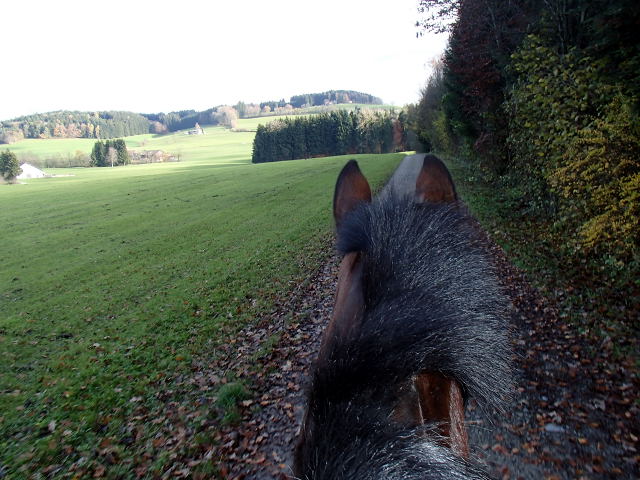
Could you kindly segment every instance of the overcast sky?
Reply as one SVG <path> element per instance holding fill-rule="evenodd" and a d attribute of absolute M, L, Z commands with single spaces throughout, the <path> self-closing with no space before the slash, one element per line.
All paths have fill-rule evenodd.
<path fill-rule="evenodd" d="M 187 109 L 201 110 L 222 104 L 288 99 L 293 95 L 337 89 L 357 90 L 381 97 L 385 103 L 400 105 L 415 101 L 429 74 L 431 62 L 441 54 L 447 41 L 444 35 L 416 38 L 417 0 L 325 0 L 313 2 L 302 0 L 192 0 L 183 2 L 154 0 L 111 0 L 104 2 L 85 0 L 31 0 L 4 2 L 2 8 L 0 75 L 0 120 L 32 113 L 59 110 L 125 110 L 146 113 Z"/>

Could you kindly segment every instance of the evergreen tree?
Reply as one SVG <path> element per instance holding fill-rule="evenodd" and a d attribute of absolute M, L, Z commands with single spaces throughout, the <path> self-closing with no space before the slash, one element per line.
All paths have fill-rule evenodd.
<path fill-rule="evenodd" d="M 130 157 L 126 145 L 125 141 L 122 139 L 117 139 L 113 141 L 113 143 L 115 148 L 117 152 L 118 165 L 128 165 L 130 162 Z"/>
<path fill-rule="evenodd" d="M 21 170 L 18 160 L 14 152 L 7 150 L 0 154 L 0 175 L 8 182 L 13 182 L 18 175 L 20 174 Z"/>
<path fill-rule="evenodd" d="M 106 166 L 107 156 L 106 154 L 107 150 L 105 143 L 101 141 L 94 142 L 95 143 L 90 156 L 91 160 L 90 165 L 100 167 Z"/>
<path fill-rule="evenodd" d="M 252 161 L 256 163 L 352 153 L 376 153 L 391 152 L 404 146 L 403 124 L 393 112 L 375 112 L 358 110 L 354 112 L 338 111 L 307 117 L 287 118 L 271 122 L 265 126 L 259 125 L 254 139 Z"/>

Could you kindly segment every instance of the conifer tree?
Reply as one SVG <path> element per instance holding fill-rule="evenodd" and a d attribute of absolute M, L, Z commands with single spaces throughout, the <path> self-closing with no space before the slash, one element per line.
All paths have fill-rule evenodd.
<path fill-rule="evenodd" d="M 0 154 L 0 175 L 8 182 L 13 182 L 18 175 L 20 174 L 21 170 L 18 160 L 15 154 L 8 149 Z"/>
<path fill-rule="evenodd" d="M 106 166 L 106 153 L 107 149 L 105 143 L 101 141 L 96 141 L 90 155 L 91 159 L 90 165 L 100 167 Z"/>

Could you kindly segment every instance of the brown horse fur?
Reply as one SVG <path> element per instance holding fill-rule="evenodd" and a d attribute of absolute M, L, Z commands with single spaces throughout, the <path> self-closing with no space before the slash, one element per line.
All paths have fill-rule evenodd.
<path fill-rule="evenodd" d="M 459 385 L 456 381 L 434 372 L 421 372 L 416 377 L 415 382 L 422 419 L 422 423 L 436 422 L 442 441 L 456 453 L 466 458 L 469 454 L 467 433 L 464 423 L 464 403 L 462 393 Z"/>
<path fill-rule="evenodd" d="M 333 213 L 337 228 L 339 228 L 347 214 L 354 210 L 359 204 L 371 202 L 372 196 L 370 187 L 367 180 L 362 174 L 355 160 L 351 160 L 345 165 L 338 178 L 334 192 L 333 207 Z"/>
<path fill-rule="evenodd" d="M 504 316 L 505 306 L 496 279 L 478 247 L 473 242 L 467 218 L 457 209 L 434 202 L 442 195 L 431 196 L 430 192 L 443 191 L 423 186 L 433 184 L 433 172 L 449 181 L 449 199 L 455 190 L 449 175 L 443 176 L 437 159 L 426 159 L 416 187 L 416 197 L 424 204 L 392 194 L 379 197 L 369 204 L 370 190 L 355 161 L 349 162 L 338 179 L 334 201 L 338 234 L 338 248 L 345 256 L 342 262 L 334 315 L 325 334 L 308 395 L 308 405 L 295 456 L 294 472 L 299 479 L 362 479 L 487 478 L 485 472 L 469 460 L 463 416 L 464 398 L 475 396 L 481 407 L 497 407 L 510 388 L 509 357 Z"/>
<path fill-rule="evenodd" d="M 424 159 L 422 168 L 419 174 L 416 184 L 416 202 L 444 203 L 452 203 L 457 201 L 458 199 L 454 184 L 449 172 L 445 165 L 439 159 L 433 155 L 426 155 Z"/>
<path fill-rule="evenodd" d="M 447 445 L 455 452 L 461 456 L 468 457 L 469 452 L 467 431 L 464 425 L 464 404 L 460 387 L 456 381 L 435 372 L 422 372 L 416 376 L 415 383 L 421 415 L 421 423 L 432 421 L 438 422 L 440 432 Z M 435 155 L 426 155 L 423 161 L 423 165 L 417 178 L 415 198 L 416 202 L 445 203 L 454 204 L 458 199 L 454 183 L 446 166 Z"/>

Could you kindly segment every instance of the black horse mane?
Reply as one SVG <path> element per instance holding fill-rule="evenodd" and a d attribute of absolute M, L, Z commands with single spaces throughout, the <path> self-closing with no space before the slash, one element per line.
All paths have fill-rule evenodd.
<path fill-rule="evenodd" d="M 326 361 L 316 367 L 309 392 L 309 401 L 303 451 L 297 453 L 303 479 L 362 479 L 487 478 L 481 469 L 442 446 L 432 424 L 409 429 L 390 420 L 400 393 L 420 371 L 436 372 L 459 382 L 465 397 L 474 397 L 485 410 L 500 408 L 510 389 L 510 361 L 506 318 L 506 301 L 499 289 L 497 279 L 477 242 L 468 218 L 455 207 L 435 204 L 416 204 L 410 199 L 392 193 L 376 198 L 372 204 L 363 204 L 348 215 L 338 231 L 338 249 L 341 253 L 360 252 L 363 269 L 364 310 L 361 329 L 355 337 L 334 340 L 327 353 Z"/>

